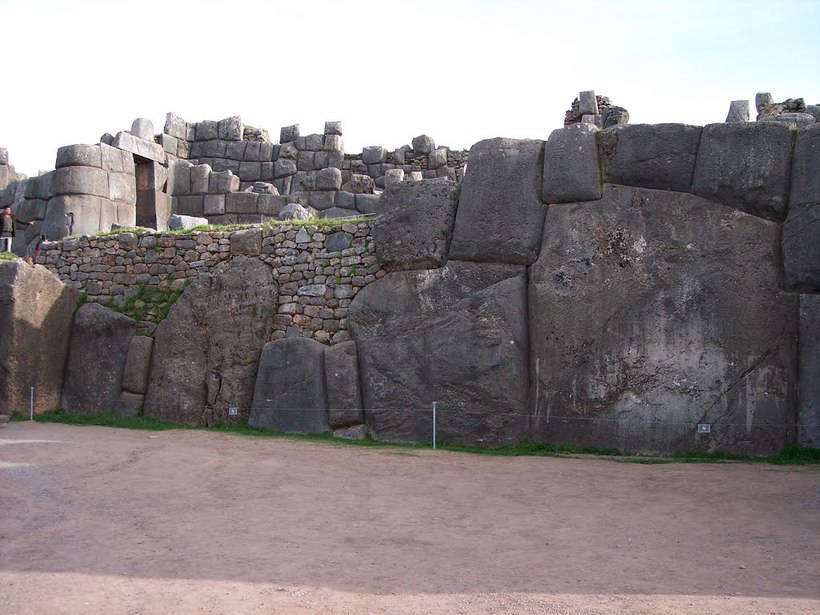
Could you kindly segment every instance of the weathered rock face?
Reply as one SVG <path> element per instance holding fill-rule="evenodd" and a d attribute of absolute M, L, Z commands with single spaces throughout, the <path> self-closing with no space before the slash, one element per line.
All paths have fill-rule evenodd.
<path fill-rule="evenodd" d="M 687 192 L 691 186 L 701 131 L 701 127 L 681 124 L 634 124 L 613 127 L 600 132 L 598 138 L 601 164 L 603 168 L 603 180 L 607 182 L 642 187 Z"/>
<path fill-rule="evenodd" d="M 79 293 L 61 282 L 58 278 L 42 266 L 32 266 L 21 262 L 0 261 L 0 320 L 3 324 L 3 331 L 0 337 L 0 414 L 22 413 L 28 415 L 30 403 L 30 387 L 35 386 L 34 412 L 42 412 L 59 407 L 73 314 L 79 299 Z"/>
<path fill-rule="evenodd" d="M 431 401 L 439 402 L 438 434 L 449 441 L 498 443 L 516 441 L 525 435 L 526 422 L 520 414 L 525 412 L 528 386 L 527 347 L 527 323 L 525 299 L 525 271 L 523 267 L 450 261 L 444 268 L 434 270 L 393 272 L 361 290 L 350 307 L 350 321 L 359 356 L 363 403 L 369 427 L 376 438 L 399 441 L 429 441 L 431 434 Z"/>
<path fill-rule="evenodd" d="M 782 237 L 785 281 L 788 289 L 820 292 L 820 123 L 798 132 L 792 166 L 790 201 L 788 214 L 783 226 Z"/>
<path fill-rule="evenodd" d="M 534 408 L 534 437 L 545 441 L 573 442 L 635 450 L 676 450 L 700 448 L 772 454 L 794 438 L 795 415 L 797 298 L 778 288 L 778 226 L 772 223 L 691 195 L 608 185 L 601 201 L 550 207 L 540 259 L 530 268 L 529 296 Z M 696 423 L 712 423 L 712 433 L 701 438 L 696 435 Z"/>
<path fill-rule="evenodd" d="M 342 428 L 362 424 L 363 418 L 356 345 L 355 341 L 346 341 L 326 348 L 324 361 L 329 425 L 334 429 Z"/>
<path fill-rule="evenodd" d="M 498 138 L 481 141 L 470 149 L 468 170 L 463 181 L 450 251 L 450 259 L 528 265 L 537 257 L 545 210 L 541 200 L 542 169 L 544 162 L 544 142 L 539 140 L 521 140 Z"/>
<path fill-rule="evenodd" d="M 820 447 L 820 295 L 811 295 L 805 294 L 800 296 L 800 330 L 799 353 L 798 427 L 798 445 L 808 447 Z"/>
<path fill-rule="evenodd" d="M 151 371 L 145 402 L 145 415 L 194 424 L 226 421 L 228 407 L 240 407 L 239 420 L 246 418 L 252 396 L 258 358 L 262 347 L 271 334 L 273 316 L 276 312 L 278 288 L 269 266 L 256 259 L 237 257 L 212 275 L 198 277 L 191 283 L 156 330 Z"/>
<path fill-rule="evenodd" d="M 144 394 L 147 388 L 151 355 L 153 347 L 153 338 L 141 335 L 134 335 L 130 343 L 128 350 L 125 364 L 123 369 L 122 388 L 125 390 L 133 393 Z"/>
<path fill-rule="evenodd" d="M 715 124 L 703 126 L 693 182 L 693 192 L 699 195 L 765 218 L 782 220 L 786 214 L 791 162 L 792 134 L 788 126 L 767 122 Z"/>
<path fill-rule="evenodd" d="M 388 270 L 431 268 L 440 266 L 446 258 L 458 199 L 457 183 L 442 179 L 414 182 L 403 182 L 390 186 L 381 197 L 382 213 L 374 224 L 373 235 L 379 260 Z"/>
<path fill-rule="evenodd" d="M 259 362 L 249 423 L 253 427 L 264 427 L 283 432 L 318 433 L 328 431 L 327 400 L 324 378 L 324 345 L 304 337 L 294 337 L 279 340 L 265 344 Z"/>
<path fill-rule="evenodd" d="M 72 329 L 71 342 L 62 397 L 62 407 L 66 412 L 76 414 L 89 414 L 107 412 L 118 412 L 120 396 L 122 389 L 122 378 L 130 343 L 135 334 L 136 322 L 129 317 L 96 303 L 82 305 L 77 312 Z"/>

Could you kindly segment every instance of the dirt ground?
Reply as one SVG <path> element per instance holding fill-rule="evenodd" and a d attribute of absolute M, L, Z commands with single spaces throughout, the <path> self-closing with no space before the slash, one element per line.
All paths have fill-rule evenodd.
<path fill-rule="evenodd" d="M 444 452 L 381 449 L 188 431 L 154 432 L 13 422 L 0 430 L 0 611 L 3 615 L 65 613 L 315 613 L 820 613 L 820 469 L 742 464 L 635 465 L 597 459 L 505 458 Z"/>

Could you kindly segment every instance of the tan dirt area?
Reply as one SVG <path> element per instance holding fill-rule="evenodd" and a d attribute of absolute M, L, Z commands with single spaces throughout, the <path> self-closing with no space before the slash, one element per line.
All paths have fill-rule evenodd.
<path fill-rule="evenodd" d="M 274 438 L 258 438 L 199 431 L 145 431 L 18 422 L 0 429 L 0 612 L 5 615 L 67 613 L 392 613 L 818 613 L 820 604 L 820 469 L 756 464 L 684 464 L 642 465 L 595 459 L 483 456 L 442 451 L 360 447 Z"/>

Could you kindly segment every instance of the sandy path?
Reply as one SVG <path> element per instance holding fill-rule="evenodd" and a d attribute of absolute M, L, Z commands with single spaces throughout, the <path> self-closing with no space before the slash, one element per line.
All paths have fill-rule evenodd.
<path fill-rule="evenodd" d="M 0 613 L 361 613 L 650 613 L 681 612 L 794 613 L 820 610 L 820 469 L 741 464 L 635 465 L 595 459 L 500 458 L 442 452 L 375 449 L 187 431 L 152 432 L 14 422 L 0 430 Z"/>

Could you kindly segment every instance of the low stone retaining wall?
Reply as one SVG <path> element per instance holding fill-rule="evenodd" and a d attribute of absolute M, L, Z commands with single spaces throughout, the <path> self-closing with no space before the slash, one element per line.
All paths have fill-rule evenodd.
<path fill-rule="evenodd" d="M 311 337 L 322 343 L 334 343 L 349 339 L 347 320 L 349 303 L 360 289 L 386 274 L 377 263 L 371 236 L 372 222 L 340 222 L 336 224 L 309 226 L 285 224 L 261 225 L 237 230 L 176 233 L 128 232 L 109 235 L 73 238 L 46 244 L 36 261 L 53 271 L 67 284 L 84 293 L 89 301 L 121 306 L 142 287 L 180 290 L 187 280 L 208 273 L 237 256 L 255 257 L 271 266 L 279 287 L 278 313 L 274 318 L 274 339 L 285 337 L 288 333 Z"/>

